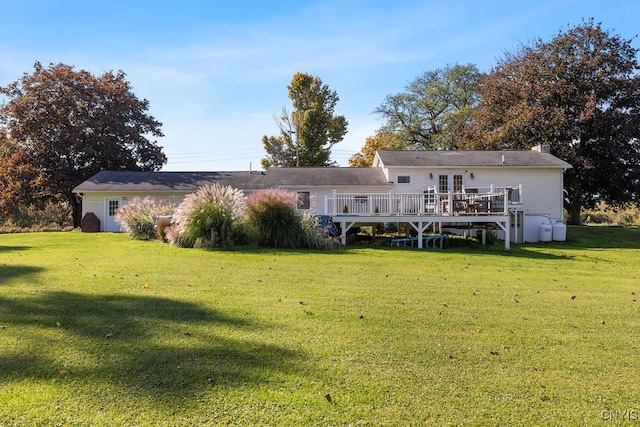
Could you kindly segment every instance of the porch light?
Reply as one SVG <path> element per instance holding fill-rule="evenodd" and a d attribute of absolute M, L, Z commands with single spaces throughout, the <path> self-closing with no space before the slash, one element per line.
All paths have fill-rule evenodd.
<path fill-rule="evenodd" d="M 429 176 L 430 179 L 433 179 L 433 173 L 430 173 Z"/>
<path fill-rule="evenodd" d="M 474 179 L 474 173 L 471 173 L 470 176 L 471 179 Z"/>

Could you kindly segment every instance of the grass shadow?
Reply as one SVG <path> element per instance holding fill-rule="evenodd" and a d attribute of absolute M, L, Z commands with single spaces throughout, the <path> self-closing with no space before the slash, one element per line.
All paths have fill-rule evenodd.
<path fill-rule="evenodd" d="M 34 276 L 43 270 L 43 268 L 39 267 L 19 265 L 0 265 L 0 285 L 11 280 L 19 278 L 25 278 L 29 276 Z"/>
<path fill-rule="evenodd" d="M 123 295 L 97 296 L 68 292 L 50 292 L 34 297 L 17 299 L 9 298 L 0 299 L 0 343 L 3 337 L 20 342 L 0 354 L 0 380 L 4 383 L 33 379 L 47 381 L 73 381 L 75 386 L 91 388 L 94 394 L 90 399 L 99 399 L 102 394 L 121 394 L 125 399 L 141 398 L 154 400 L 158 404 L 184 406 L 187 398 L 214 386 L 231 388 L 263 383 L 283 375 L 307 375 L 307 370 L 296 373 L 297 362 L 306 359 L 301 353 L 282 346 L 261 342 L 254 333 L 271 327 L 243 318 L 232 317 L 214 309 L 193 303 L 157 297 Z"/>
<path fill-rule="evenodd" d="M 30 249 L 32 248 L 28 246 L 8 246 L 0 245 L 0 253 L 6 252 L 21 251 L 22 251 Z"/>

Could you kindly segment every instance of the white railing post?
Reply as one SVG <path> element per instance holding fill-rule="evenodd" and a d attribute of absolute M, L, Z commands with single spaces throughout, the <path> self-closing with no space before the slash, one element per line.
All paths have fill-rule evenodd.
<path fill-rule="evenodd" d="M 503 190 L 504 209 L 504 215 L 508 215 L 509 210 L 508 209 L 509 202 L 508 197 L 509 191 L 506 189 Z M 508 229 L 505 233 L 509 233 Z M 508 240 L 508 235 L 507 238 Z"/>
<path fill-rule="evenodd" d="M 393 215 L 395 213 L 394 210 L 393 190 L 389 190 L 388 203 L 388 208 L 389 214 Z"/>
<path fill-rule="evenodd" d="M 337 191 L 335 190 L 333 190 L 333 214 L 331 215 L 336 216 L 337 214 L 337 207 L 338 203 L 337 198 Z"/>

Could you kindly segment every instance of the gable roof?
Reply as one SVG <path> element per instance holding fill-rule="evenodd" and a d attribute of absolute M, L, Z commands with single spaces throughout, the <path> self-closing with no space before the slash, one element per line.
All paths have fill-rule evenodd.
<path fill-rule="evenodd" d="M 141 192 L 195 192 L 198 188 L 216 183 L 248 191 L 279 187 L 342 186 L 350 185 L 365 186 L 372 186 L 389 185 L 381 168 L 302 168 L 272 168 L 265 172 L 149 172 L 127 171 L 101 171 L 73 189 L 73 193 L 130 191 Z"/>
<path fill-rule="evenodd" d="M 272 168 L 268 170 L 267 174 L 271 183 L 275 186 L 287 187 L 314 186 L 329 186 L 333 187 L 348 186 L 386 186 L 390 185 L 381 168 L 325 167 L 292 167 L 290 168 Z"/>
<path fill-rule="evenodd" d="M 383 150 L 376 153 L 383 166 L 388 167 L 431 167 L 435 168 L 454 167 L 509 167 L 528 168 L 533 167 L 556 168 L 571 168 L 570 164 L 550 154 L 532 150 L 510 151 L 449 150 L 445 151 L 403 151 Z"/>
<path fill-rule="evenodd" d="M 236 188 L 249 189 L 260 189 L 267 188 L 266 182 L 266 174 L 262 173 L 242 172 L 150 172 L 128 171 L 101 171 L 76 187 L 72 192 L 77 193 L 92 191 L 142 191 L 149 192 L 178 191 L 193 192 L 203 186 L 219 183 L 225 186 L 229 185 Z"/>

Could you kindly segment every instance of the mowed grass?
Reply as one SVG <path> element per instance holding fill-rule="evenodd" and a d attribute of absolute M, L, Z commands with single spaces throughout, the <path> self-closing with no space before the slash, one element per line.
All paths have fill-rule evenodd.
<path fill-rule="evenodd" d="M 640 389 L 640 229 L 611 227 L 569 228 L 567 242 L 516 246 L 507 254 L 500 245 L 491 248 L 430 250 L 350 247 L 333 251 L 274 250 L 250 248 L 221 251 L 182 249 L 154 242 L 133 241 L 121 234 L 45 233 L 0 235 L 0 426 L 255 425 L 582 425 L 638 417 Z"/>

